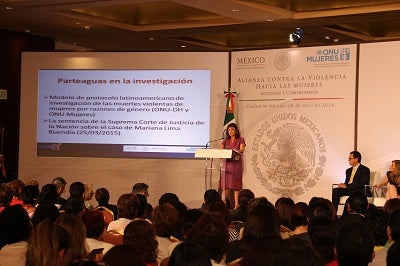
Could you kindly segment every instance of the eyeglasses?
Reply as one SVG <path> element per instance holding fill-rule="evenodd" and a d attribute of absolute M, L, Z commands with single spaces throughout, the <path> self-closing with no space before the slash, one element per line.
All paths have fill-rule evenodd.
<path fill-rule="evenodd" d="M 356 159 L 354 157 L 352 158 L 348 158 L 348 160 Z"/>

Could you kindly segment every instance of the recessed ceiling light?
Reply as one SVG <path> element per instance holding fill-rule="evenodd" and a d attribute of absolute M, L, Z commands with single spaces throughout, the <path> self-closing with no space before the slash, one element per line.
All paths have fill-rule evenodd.
<path fill-rule="evenodd" d="M 7 10 L 13 10 L 13 7 L 7 6 L 4 8 Z"/>
<path fill-rule="evenodd" d="M 78 25 L 81 25 L 81 22 L 77 22 L 74 24 Z"/>
<path fill-rule="evenodd" d="M 148 40 L 153 41 L 156 39 L 152 37 L 149 37 Z"/>
<path fill-rule="evenodd" d="M 92 28 L 90 26 L 86 25 L 83 27 L 85 30 L 90 30 Z"/>
<path fill-rule="evenodd" d="M 32 31 L 28 29 L 23 30 L 27 33 L 30 33 Z"/>
<path fill-rule="evenodd" d="M 272 18 L 266 18 L 265 20 L 269 22 L 271 22 L 275 20 Z"/>
<path fill-rule="evenodd" d="M 326 36 L 324 37 L 326 40 L 330 40 L 331 39 L 330 36 Z"/>
<path fill-rule="evenodd" d="M 235 12 L 239 12 L 239 9 L 233 9 L 230 11 Z"/>
<path fill-rule="evenodd" d="M 340 41 L 339 39 L 334 39 L 333 41 L 336 43 Z"/>
<path fill-rule="evenodd" d="M 184 45 L 179 46 L 182 48 L 186 48 L 188 46 Z"/>

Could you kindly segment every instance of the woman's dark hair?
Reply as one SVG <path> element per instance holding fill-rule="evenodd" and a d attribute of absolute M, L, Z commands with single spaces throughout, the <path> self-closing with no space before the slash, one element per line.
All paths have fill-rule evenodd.
<path fill-rule="evenodd" d="M 168 266 L 212 266 L 211 262 L 206 252 L 203 247 L 196 242 L 187 240 L 179 244 L 173 251 L 168 262 Z"/>
<path fill-rule="evenodd" d="M 152 225 L 149 221 L 142 219 L 135 219 L 127 225 L 125 229 L 124 228 L 123 244 L 131 247 L 136 250 L 144 256 L 146 263 L 150 264 L 157 262 L 158 247 L 158 243 L 156 239 L 155 231 Z"/>
<path fill-rule="evenodd" d="M 56 204 L 58 196 L 58 194 L 56 186 L 53 184 L 47 184 L 43 186 L 39 194 L 38 199 L 38 203 L 40 204 L 47 203 L 52 204 Z"/>
<path fill-rule="evenodd" d="M 104 206 L 108 204 L 110 197 L 109 192 L 106 188 L 102 187 L 104 188 L 100 188 L 95 191 L 95 198 L 98 203 L 99 206 Z"/>
<path fill-rule="evenodd" d="M 38 198 L 39 194 L 39 190 L 38 187 L 32 185 L 29 185 L 25 186 L 22 192 L 21 198 L 24 204 L 27 204 L 36 205 Z"/>
<path fill-rule="evenodd" d="M 230 125 L 229 123 L 225 132 L 225 138 L 231 139 L 230 138 L 230 134 L 229 136 L 228 129 L 230 128 L 234 128 L 235 130 L 235 137 L 238 138 L 241 136 L 240 132 L 238 128 L 237 124 L 233 123 L 230 123 Z"/>
<path fill-rule="evenodd" d="M 117 202 L 117 208 L 118 218 L 122 218 L 133 219 L 138 216 L 137 215 L 139 205 L 139 201 L 136 195 L 132 193 L 128 193 L 130 194 L 124 194 L 120 196 Z"/>
<path fill-rule="evenodd" d="M 117 245 L 113 247 L 103 256 L 102 261 L 106 263 L 107 266 L 146 266 L 146 263 L 144 258 L 142 254 L 141 254 L 136 250 L 129 246 L 125 245 Z"/>

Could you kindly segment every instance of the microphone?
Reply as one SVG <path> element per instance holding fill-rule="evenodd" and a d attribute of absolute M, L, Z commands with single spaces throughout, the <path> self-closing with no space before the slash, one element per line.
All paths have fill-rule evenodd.
<path fill-rule="evenodd" d="M 205 148 L 208 148 L 209 144 L 213 142 L 219 141 L 225 139 L 223 138 L 218 138 L 220 139 L 211 140 L 206 143 Z"/>

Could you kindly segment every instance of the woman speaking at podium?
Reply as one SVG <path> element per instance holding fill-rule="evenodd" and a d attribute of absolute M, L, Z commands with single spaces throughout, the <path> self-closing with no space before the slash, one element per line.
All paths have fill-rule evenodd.
<path fill-rule="evenodd" d="M 227 125 L 227 129 L 225 133 L 225 137 L 220 145 L 220 148 L 225 149 L 232 149 L 232 158 L 228 159 L 224 159 L 225 163 L 225 173 L 221 178 L 221 182 L 222 196 L 224 200 L 230 195 L 230 191 L 233 190 L 234 192 L 234 208 L 236 209 L 238 206 L 238 196 L 239 192 L 242 188 L 243 163 L 242 156 L 246 145 L 244 138 L 240 136 L 240 132 L 237 125 L 235 123 L 231 123 Z"/>

